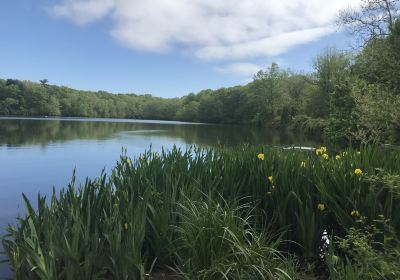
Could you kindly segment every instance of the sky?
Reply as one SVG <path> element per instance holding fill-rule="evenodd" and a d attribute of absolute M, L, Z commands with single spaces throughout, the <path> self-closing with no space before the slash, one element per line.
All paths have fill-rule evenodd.
<path fill-rule="evenodd" d="M 178 97 L 202 90 L 247 84 L 258 70 L 265 69 L 273 62 L 277 62 L 281 68 L 307 72 L 312 71 L 312 60 L 327 47 L 335 47 L 339 49 L 350 49 L 352 39 L 335 24 L 338 12 L 349 6 L 357 7 L 359 0 L 160 0 L 2 0 L 0 11 L 0 77 L 36 81 L 46 78 L 50 84 L 62 85 L 83 90 L 104 90 L 115 93 L 126 93 L 149 94 L 162 97 Z"/>

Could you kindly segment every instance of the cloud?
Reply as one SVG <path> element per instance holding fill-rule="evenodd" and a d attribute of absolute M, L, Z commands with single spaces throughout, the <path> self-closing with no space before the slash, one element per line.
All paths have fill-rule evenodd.
<path fill-rule="evenodd" d="M 229 45 L 206 46 L 199 49 L 196 53 L 197 56 L 204 59 L 234 59 L 264 56 L 270 57 L 278 55 L 287 51 L 294 46 L 311 42 L 317 40 L 323 36 L 333 32 L 334 28 L 331 26 L 325 26 L 327 27 L 314 28 L 284 33 L 253 41 Z"/>
<path fill-rule="evenodd" d="M 98 20 L 107 15 L 111 11 L 112 11 L 117 1 L 111 0 L 66 0 L 62 3 L 51 7 L 49 10 L 53 15 L 60 17 L 65 17 L 70 19 L 76 23 L 82 25 Z"/>
<path fill-rule="evenodd" d="M 360 0 L 284 0 L 278 1 L 264 0 L 114 0 L 63 0 L 50 8 L 50 12 L 59 17 L 67 18 L 79 24 L 87 24 L 109 16 L 113 21 L 110 33 L 118 42 L 130 49 L 153 52 L 164 52 L 176 49 L 180 51 L 191 53 L 201 59 L 208 60 L 222 59 L 229 60 L 242 59 L 252 57 L 267 57 L 279 55 L 298 45 L 308 43 L 334 32 L 333 23 L 339 10 L 352 4 L 356 4 Z"/>
<path fill-rule="evenodd" d="M 266 68 L 265 66 L 259 64 L 249 63 L 234 63 L 221 67 L 215 67 L 214 70 L 219 73 L 226 74 L 228 74 L 238 76 L 251 76 L 255 74 L 260 70 Z"/>

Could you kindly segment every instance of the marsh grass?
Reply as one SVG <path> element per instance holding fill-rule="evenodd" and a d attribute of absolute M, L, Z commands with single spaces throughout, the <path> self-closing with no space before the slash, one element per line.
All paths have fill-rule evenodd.
<path fill-rule="evenodd" d="M 183 151 L 177 148 L 156 153 L 149 150 L 136 159 L 127 158 L 125 151 L 109 176 L 103 173 L 96 180 L 88 180 L 76 188 L 74 177 L 69 186 L 47 199 L 39 195 L 35 205 L 24 196 L 26 215 L 17 219 L 17 226 L 9 226 L 3 240 L 5 254 L 13 270 L 15 279 L 145 279 L 147 272 L 175 270 L 185 279 L 298 279 L 298 262 L 303 266 L 314 263 L 325 263 L 326 247 L 322 238 L 325 231 L 332 237 L 344 238 L 361 218 L 369 223 L 381 217 L 387 218 L 396 237 L 400 229 L 399 194 L 400 152 L 376 146 L 366 146 L 357 150 L 349 149 L 333 153 L 328 150 L 323 156 L 314 152 L 242 145 L 234 148 L 209 149 L 193 147 Z M 321 275 L 329 275 L 329 267 L 323 266 Z"/>
<path fill-rule="evenodd" d="M 251 210 L 247 204 L 238 204 L 235 208 L 225 202 L 217 203 L 208 199 L 197 203 L 188 198 L 178 205 L 179 222 L 175 229 L 177 236 L 175 250 L 177 258 L 177 263 L 181 273 L 186 279 L 292 279 L 290 270 L 282 255 L 277 249 L 280 240 L 274 240 L 266 233 L 259 233 L 250 225 Z"/>

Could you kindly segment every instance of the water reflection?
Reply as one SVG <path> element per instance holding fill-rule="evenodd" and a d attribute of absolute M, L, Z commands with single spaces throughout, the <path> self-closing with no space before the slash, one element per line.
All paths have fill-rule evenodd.
<path fill-rule="evenodd" d="M 0 145 L 4 145 L 8 147 L 20 147 L 36 145 L 46 146 L 55 142 L 62 142 L 82 139 L 89 140 L 93 139 L 100 140 L 110 139 L 116 137 L 136 137 L 141 136 L 145 137 L 150 134 L 154 137 L 159 137 L 173 139 L 179 139 L 188 144 L 192 144 L 205 145 L 209 146 L 218 144 L 227 145 L 234 145 L 245 142 L 252 144 L 285 145 L 297 145 L 314 146 L 318 141 L 302 135 L 287 132 L 249 126 L 224 125 L 193 124 L 174 122 L 134 122 L 126 120 L 104 120 L 76 119 L 72 120 L 68 119 L 13 119 L 9 118 L 5 119 L 0 119 Z"/>

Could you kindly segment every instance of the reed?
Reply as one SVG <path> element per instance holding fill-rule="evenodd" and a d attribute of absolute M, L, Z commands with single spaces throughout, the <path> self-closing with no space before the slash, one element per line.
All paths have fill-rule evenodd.
<path fill-rule="evenodd" d="M 179 278 L 194 279 L 299 279 L 302 272 L 297 264 L 318 263 L 325 267 L 320 274 L 329 277 L 330 266 L 324 265 L 327 249 L 325 239 L 345 238 L 351 229 L 359 227 L 360 220 L 367 224 L 385 217 L 394 233 L 393 238 L 397 239 L 400 228 L 400 152 L 376 146 L 369 146 L 332 152 L 323 147 L 314 152 L 242 145 L 237 147 L 212 149 L 193 147 L 183 150 L 176 148 L 158 153 L 147 151 L 139 157 L 131 159 L 124 153 L 108 177 L 104 172 L 97 178 L 76 186 L 74 177 L 69 185 L 58 193 L 54 192 L 49 200 L 39 195 L 35 205 L 24 196 L 26 213 L 18 219 L 16 226 L 9 226 L 2 240 L 6 257 L 13 270 L 15 279 L 144 279 L 153 271 L 175 271 Z M 348 265 L 347 270 L 355 268 Z"/>

